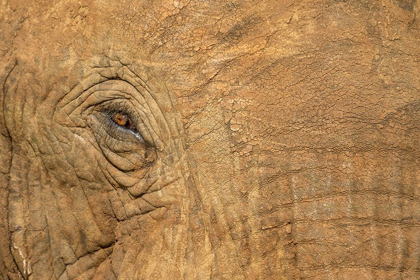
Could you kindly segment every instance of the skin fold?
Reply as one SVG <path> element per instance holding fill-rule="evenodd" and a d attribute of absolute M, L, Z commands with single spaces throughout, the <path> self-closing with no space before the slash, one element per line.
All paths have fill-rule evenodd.
<path fill-rule="evenodd" d="M 340 1 L 326 0 L 234 1 L 60 0 L 42 1 L 6 0 L 0 3 L 0 278 L 5 279 L 316 279 L 417 279 L 420 274 L 420 202 L 419 143 L 420 103 L 419 4 L 416 0 Z"/>

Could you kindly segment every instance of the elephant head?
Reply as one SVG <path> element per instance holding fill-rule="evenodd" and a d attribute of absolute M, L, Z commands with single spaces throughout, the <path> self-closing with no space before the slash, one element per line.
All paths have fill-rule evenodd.
<path fill-rule="evenodd" d="M 31 3 L 21 0 L 7 0 L 0 3 L 0 82 L 0 148 L 0 278 L 5 279 L 378 279 L 416 279 L 420 272 L 420 205 L 419 170 L 420 72 L 418 4 L 415 0 L 375 1 L 308 0 L 304 1 L 244 1 L 56 0 Z"/>

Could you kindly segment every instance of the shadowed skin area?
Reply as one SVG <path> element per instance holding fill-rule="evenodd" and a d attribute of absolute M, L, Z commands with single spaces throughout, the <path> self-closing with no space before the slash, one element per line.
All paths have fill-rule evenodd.
<path fill-rule="evenodd" d="M 0 2 L 0 150 L 0 279 L 7 279 L 342 279 L 416 279 L 420 273 L 420 239 L 419 136 L 420 106 L 419 3 L 415 1 L 316 1 L 137 1 L 65 0 L 39 1 L 8 0 Z"/>

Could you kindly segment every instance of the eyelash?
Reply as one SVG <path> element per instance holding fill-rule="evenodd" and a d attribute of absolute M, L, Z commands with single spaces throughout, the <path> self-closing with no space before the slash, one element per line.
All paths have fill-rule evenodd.
<path fill-rule="evenodd" d="M 121 102 L 117 102 L 119 103 L 113 103 L 103 104 L 99 107 L 99 111 L 100 111 L 103 113 L 105 113 L 111 116 L 111 115 L 119 113 L 126 115 L 131 119 L 135 114 L 135 112 L 130 107 L 125 104 Z"/>

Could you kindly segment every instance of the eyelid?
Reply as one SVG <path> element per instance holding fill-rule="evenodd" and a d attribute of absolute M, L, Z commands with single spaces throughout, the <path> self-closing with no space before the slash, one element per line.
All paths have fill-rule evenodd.
<path fill-rule="evenodd" d="M 110 115 L 114 114 L 119 113 L 126 115 L 133 121 L 133 118 L 134 120 L 136 114 L 134 110 L 124 102 L 105 102 L 98 105 L 96 110 L 101 111 L 99 112 L 107 113 Z"/>
<path fill-rule="evenodd" d="M 94 110 L 88 117 L 89 124 L 93 131 L 99 147 L 104 155 L 111 164 L 121 171 L 131 171 L 149 166 L 155 159 L 155 146 L 150 146 L 144 142 L 143 138 L 140 134 L 123 128 L 114 123 L 105 112 Z"/>
<path fill-rule="evenodd" d="M 144 144 L 145 142 L 139 131 L 138 131 L 136 126 L 136 131 L 131 130 L 121 126 L 115 123 L 112 119 L 113 114 L 112 113 L 104 112 L 100 112 L 100 116 L 99 121 L 103 124 L 106 131 L 110 136 L 120 141 L 130 141 L 130 137 L 131 138 L 131 142 L 135 142 L 139 140 L 140 140 L 140 142 Z"/>
<path fill-rule="evenodd" d="M 143 84 L 139 83 L 138 76 L 132 76 L 127 68 L 128 73 L 124 72 L 127 76 L 123 78 L 119 76 L 115 79 L 101 75 L 91 75 L 82 81 L 62 97 L 58 103 L 53 118 L 60 124 L 73 127 L 90 127 L 95 135 L 106 133 L 104 129 L 103 114 L 106 110 L 114 109 L 119 107 L 125 110 L 124 112 L 129 113 L 141 137 L 145 140 L 146 146 L 155 148 L 159 151 L 163 150 L 170 134 L 166 126 L 166 122 L 159 107 L 149 91 L 145 88 Z M 130 138 L 138 143 L 138 136 Z M 130 136 L 136 136 L 132 132 Z"/>
<path fill-rule="evenodd" d="M 101 122 L 103 122 L 108 128 L 107 133 L 121 141 L 129 141 L 126 136 L 130 137 L 133 135 L 132 142 L 138 141 L 147 146 L 155 146 L 147 127 L 140 118 L 140 116 L 129 102 L 128 100 L 119 101 L 111 100 L 113 101 L 104 102 L 95 106 L 94 110 L 99 117 Z M 133 131 L 129 129 L 122 127 L 114 122 L 112 118 L 115 113 L 121 113 L 126 115 L 132 122 L 137 131 Z"/>

